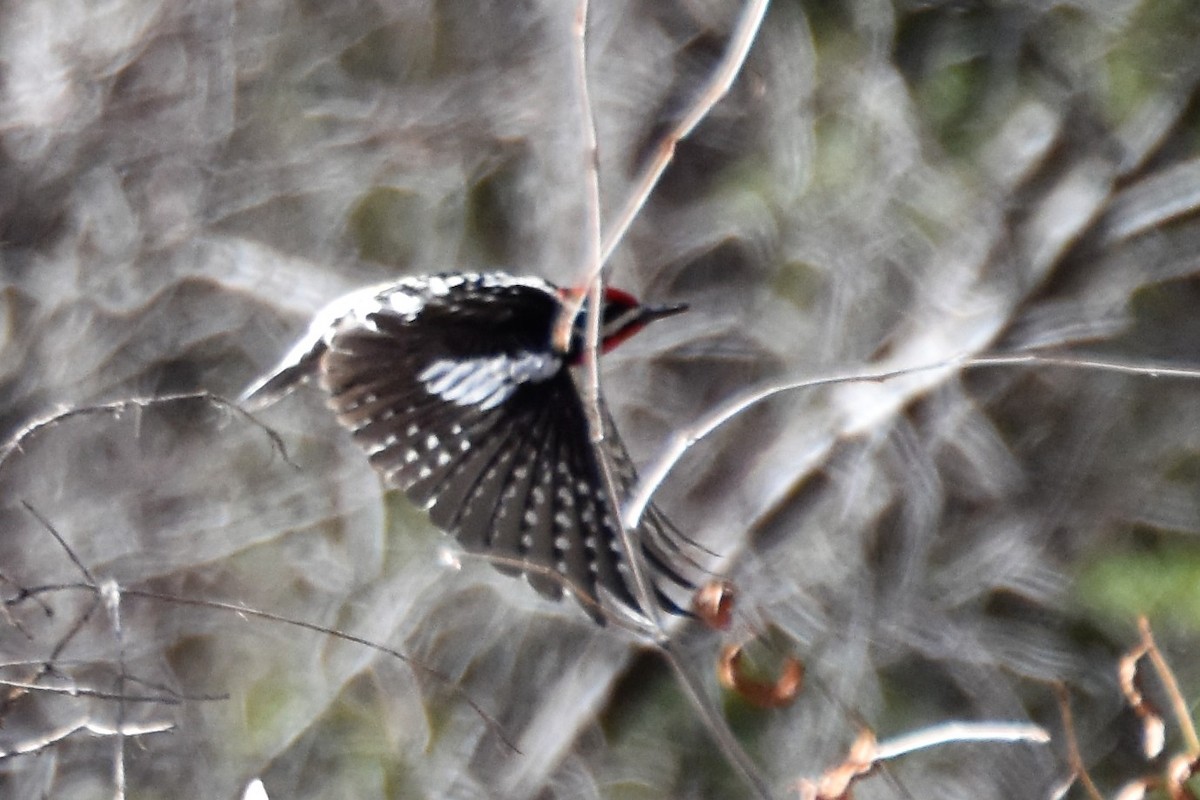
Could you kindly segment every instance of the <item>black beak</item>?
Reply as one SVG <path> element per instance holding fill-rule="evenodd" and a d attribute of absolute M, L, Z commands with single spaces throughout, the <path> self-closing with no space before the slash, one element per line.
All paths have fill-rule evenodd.
<path fill-rule="evenodd" d="M 654 321 L 681 313 L 688 310 L 689 306 L 685 303 L 678 303 L 676 304 L 650 305 L 641 305 L 639 311 L 639 322 L 644 325 Z"/>

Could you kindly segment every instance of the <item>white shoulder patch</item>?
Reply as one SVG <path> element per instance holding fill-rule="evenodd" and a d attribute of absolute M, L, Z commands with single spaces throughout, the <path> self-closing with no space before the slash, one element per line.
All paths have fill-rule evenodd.
<path fill-rule="evenodd" d="M 482 410 L 489 410 L 504 402 L 524 383 L 545 381 L 554 376 L 563 366 L 562 359 L 552 354 L 525 352 L 513 356 L 505 355 L 481 357 L 459 360 L 439 359 L 424 369 L 417 377 L 429 392 L 449 402 L 464 406 L 475 406 Z"/>

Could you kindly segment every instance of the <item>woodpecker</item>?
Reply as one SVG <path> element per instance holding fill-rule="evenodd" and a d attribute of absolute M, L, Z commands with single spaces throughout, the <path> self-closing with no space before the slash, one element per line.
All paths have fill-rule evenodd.
<path fill-rule="evenodd" d="M 579 297 L 579 290 L 560 288 L 540 279 L 492 272 L 425 275 L 360 289 L 330 303 L 316 315 L 307 333 L 270 373 L 242 394 L 255 407 L 273 401 L 303 381 L 317 379 L 340 423 L 350 430 L 384 480 L 427 509 L 434 524 L 453 535 L 467 552 L 486 555 L 503 573 L 522 574 L 540 594 L 557 600 L 568 589 L 597 624 L 605 623 L 607 607 L 647 620 L 614 510 L 636 482 L 636 473 L 606 409 L 604 413 L 605 441 L 622 497 L 609 498 L 572 369 L 583 361 L 586 315 L 579 315 L 565 352 L 554 346 L 551 332 L 565 300 Z M 684 614 L 705 551 L 671 524 L 659 509 L 650 505 L 632 538 L 655 604 L 669 613 Z M 644 305 L 623 291 L 607 288 L 601 314 L 601 351 L 608 352 L 652 321 L 685 311 L 685 305 Z"/>

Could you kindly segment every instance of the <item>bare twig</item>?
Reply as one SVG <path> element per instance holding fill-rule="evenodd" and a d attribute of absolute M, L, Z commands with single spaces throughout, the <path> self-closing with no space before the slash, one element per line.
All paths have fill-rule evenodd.
<path fill-rule="evenodd" d="M 609 259 L 672 159 L 678 143 L 689 135 L 727 93 L 739 73 L 754 42 L 768 7 L 768 0 L 750 0 L 743 9 L 732 32 L 724 55 L 699 93 L 695 102 L 660 140 L 651 159 L 635 184 L 635 188 L 614 220 L 604 238 L 601 255 L 602 264 Z"/>
<path fill-rule="evenodd" d="M 245 419 L 265 433 L 273 447 L 287 464 L 298 471 L 300 467 L 290 458 L 281 436 L 274 430 L 260 421 L 251 413 L 240 407 L 237 403 L 206 391 L 171 394 L 148 398 L 132 398 L 101 404 L 60 408 L 41 417 L 33 419 L 20 428 L 0 449 L 0 470 L 5 465 L 13 452 L 22 449 L 26 441 L 44 429 L 75 417 L 97 415 L 107 415 L 118 416 L 129 409 L 140 411 L 160 405 L 191 400 L 200 400 L 227 411 L 231 411 Z"/>
<path fill-rule="evenodd" d="M 880 382 L 921 372 L 948 369 L 959 362 L 955 358 L 933 364 L 872 372 L 864 370 L 807 377 L 793 382 L 773 384 L 757 390 L 753 390 L 724 404 L 703 417 L 696 423 L 677 432 L 663 449 L 661 455 L 643 472 L 635 490 L 625 504 L 623 522 L 626 527 L 636 527 L 656 491 L 679 460 L 690 448 L 741 413 L 755 405 L 785 392 L 855 382 Z"/>
<path fill-rule="evenodd" d="M 125 800 L 127 787 L 125 763 L 125 695 L 124 691 L 126 674 L 125 655 L 120 614 L 120 590 L 115 581 L 108 580 L 98 584 L 95 577 L 56 528 L 27 501 L 22 500 L 22 505 L 54 538 L 83 576 L 88 586 L 95 590 L 96 601 L 68 636 L 72 638 L 91 616 L 98 603 L 102 602 L 108 612 L 118 646 L 118 673 L 116 691 L 111 693 L 117 704 L 117 723 L 114 729 L 114 759 L 113 770 L 116 800 Z M 45 675 L 53 660 L 35 675 L 35 680 L 39 680 Z M 62 640 L 56 650 L 60 652 L 70 638 Z"/>
<path fill-rule="evenodd" d="M 1072 780 L 1067 783 L 1067 787 L 1076 780 L 1080 780 L 1086 793 L 1091 800 L 1103 800 L 1102 796 L 1087 770 L 1080 753 L 1071 710 L 1069 693 L 1065 685 L 1059 684 L 1055 687 L 1066 741 L 1068 762 L 1072 773 Z"/>
<path fill-rule="evenodd" d="M 585 265 L 592 271 L 587 293 L 589 305 L 583 361 L 585 365 L 584 402 L 591 442 L 599 465 L 610 513 L 619 521 L 621 496 L 611 460 L 604 443 L 606 438 L 606 416 L 603 410 L 598 364 L 600 339 L 600 319 L 602 311 L 603 283 L 599 268 L 590 269 L 600 263 L 600 224 L 597 143 L 586 70 L 586 45 L 588 0 L 578 0 L 573 25 L 573 59 L 577 89 L 580 104 L 581 136 L 584 147 L 586 225 L 584 253 Z M 643 633 L 657 641 L 665 636 L 642 563 L 630 532 L 622 528 L 620 533 L 634 584 L 634 593 L 647 619 L 640 624 Z M 560 314 L 554 337 L 563 351 L 569 348 L 575 316 Z M 566 322 L 565 332 L 560 326 Z"/>
<path fill-rule="evenodd" d="M 661 138 L 621 209 L 614 218 L 603 238 L 599 256 L 584 281 L 590 285 L 595 281 L 649 197 L 661 176 L 671 161 L 678 143 L 688 136 L 726 94 L 740 71 L 755 40 L 768 6 L 768 0 L 750 0 L 742 10 L 731 34 L 725 53 L 696 97 L 695 102 L 685 110 L 676 123 Z M 560 333 L 564 328 L 569 331 L 582 306 L 583 298 L 565 303 L 555 329 Z"/>
<path fill-rule="evenodd" d="M 85 588 L 93 593 L 93 601 L 55 645 L 47 657 L 37 662 L 35 670 L 27 681 L 35 684 L 54 671 L 59 656 L 84 628 L 100 604 L 94 584 L 64 584 L 59 588 Z M 22 687 L 13 687 L 0 701 L 0 720 L 4 717 L 9 707 L 29 692 Z M 5 608 L 10 608 L 27 599 L 32 599 L 45 606 L 38 596 L 43 593 L 26 588 L 22 588 L 16 597 L 4 599 Z"/>
<path fill-rule="evenodd" d="M 172 730 L 176 726 L 171 722 L 129 723 L 116 726 L 108 725 L 89 719 L 85 719 L 73 724 L 59 727 L 40 736 L 28 739 L 11 746 L 7 749 L 0 749 L 0 759 L 40 752 L 50 746 L 59 743 L 77 733 L 84 732 L 100 737 L 117 736 L 125 737 L 138 736 Z"/>
<path fill-rule="evenodd" d="M 1148 619 L 1143 615 L 1137 619 L 1141 640 L 1118 660 L 1117 670 L 1119 686 L 1128 706 L 1142 723 L 1142 753 L 1147 762 L 1154 762 L 1162 756 L 1166 738 L 1165 723 L 1160 714 L 1142 690 L 1140 666 L 1144 658 L 1150 661 L 1172 706 L 1173 715 L 1185 741 L 1186 750 L 1167 759 L 1160 772 L 1145 774 L 1125 783 L 1114 796 L 1114 800 L 1142 800 L 1150 791 L 1159 791 L 1173 800 L 1193 800 L 1197 796 L 1188 784 L 1200 764 L 1200 750 L 1188 704 L 1181 691 L 1173 671 L 1155 642 Z M 1063 796 L 1076 779 L 1083 784 L 1090 800 L 1104 800 L 1080 757 L 1066 689 L 1058 686 L 1059 703 L 1067 745 L 1071 775 L 1055 798 Z"/>
<path fill-rule="evenodd" d="M 1200 368 L 1178 366 L 1171 364 L 1158 364 L 1092 357 L 1080 357 L 1050 353 L 1031 352 L 1025 353 L 976 356 L 962 360 L 962 367 L 967 368 L 1006 366 L 1048 366 L 1088 370 L 1154 378 L 1169 378 L 1200 379 Z"/>
<path fill-rule="evenodd" d="M 116 682 L 117 706 L 117 727 L 118 733 L 114 738 L 114 782 L 116 786 L 115 795 L 118 800 L 124 800 L 126 795 L 125 736 L 121 731 L 124 727 L 126 710 L 124 696 L 127 671 L 125 661 L 125 648 L 121 615 L 121 590 L 116 581 L 109 579 L 99 584 L 98 591 L 110 619 L 114 637 L 117 643 L 118 653 L 117 657 L 118 671 Z"/>
<path fill-rule="evenodd" d="M 584 249 L 588 275 L 586 295 L 588 306 L 584 359 L 586 369 L 584 395 L 591 441 L 599 464 L 611 513 L 620 522 L 622 497 L 605 443 L 606 423 L 599 377 L 600 321 L 603 305 L 603 266 L 608 257 L 601 246 L 597 146 L 586 72 L 586 38 L 587 0 L 578 0 L 574 28 L 575 71 L 583 131 L 587 220 Z M 650 635 L 684 688 L 685 693 L 723 753 L 760 797 L 768 798 L 772 795 L 757 773 L 757 768 L 739 744 L 723 718 L 716 712 L 698 680 L 686 667 L 674 651 L 663 625 L 634 536 L 636 525 L 628 526 L 621 524 L 620 532 L 637 599 L 646 618 L 640 632 Z M 610 252 L 648 195 L 669 160 L 676 141 L 688 132 L 727 89 L 757 29 L 757 21 L 742 48 L 742 54 L 733 64 L 725 86 L 707 105 L 698 103 L 686 119 L 690 120 L 675 139 L 666 138 L 659 148 L 664 157 L 656 170 L 645 173 L 640 196 L 627 205 L 628 219 L 620 223 L 615 238 L 611 230 L 606 251 Z M 578 293 L 567 298 L 554 329 L 553 340 L 563 352 L 569 348 L 575 322 L 585 295 Z M 731 51 L 740 45 L 736 32 Z"/>
<path fill-rule="evenodd" d="M 1127 702 L 1143 724 L 1143 753 L 1148 761 L 1158 758 L 1162 753 L 1165 743 L 1165 723 L 1157 710 L 1143 693 L 1139 685 L 1139 664 L 1143 658 L 1148 659 L 1153 667 L 1172 707 L 1173 716 L 1184 739 L 1185 751 L 1168 758 L 1161 773 L 1142 776 L 1124 785 L 1116 796 L 1117 800 L 1142 800 L 1150 790 L 1160 789 L 1173 800 L 1193 800 L 1197 796 L 1188 785 L 1200 762 L 1200 748 L 1188 704 L 1183 695 L 1173 671 L 1155 642 L 1148 618 L 1140 615 L 1138 622 L 1141 641 L 1120 659 L 1118 667 L 1119 681 Z"/>
<path fill-rule="evenodd" d="M 32 693 L 59 694 L 74 697 L 88 697 L 107 700 L 118 700 L 142 703 L 161 703 L 165 705 L 179 705 L 182 701 L 177 698 L 165 695 L 124 695 L 92 689 L 86 687 L 68 686 L 48 686 L 43 684 L 0 678 L 0 685 L 20 689 Z"/>
<path fill-rule="evenodd" d="M 1043 729 L 1032 724 L 1001 722 L 962 722 L 954 721 L 929 727 L 879 743 L 870 729 L 862 731 L 850 748 L 847 758 L 815 781 L 803 779 L 797 783 L 802 800 L 849 800 L 852 785 L 858 780 L 872 773 L 882 762 L 925 748 L 963 742 L 1029 743 L 1043 744 L 1050 741 L 1050 735 Z"/>
<path fill-rule="evenodd" d="M 1143 756 L 1147 759 L 1153 759 L 1160 755 L 1165 745 L 1165 721 L 1141 690 L 1139 666 L 1142 658 L 1146 656 L 1152 645 L 1143 635 L 1143 640 L 1119 659 L 1117 668 L 1118 682 L 1127 704 L 1138 718 L 1142 726 L 1141 741 Z"/>
<path fill-rule="evenodd" d="M 51 534 L 72 560 L 89 579 L 86 583 L 48 585 L 22 588 L 16 597 L 4 599 L 4 607 L 10 607 L 45 594 L 61 591 L 88 591 L 96 598 L 85 614 L 59 643 L 44 664 L 39 675 L 45 674 L 69 641 L 74 638 L 102 602 L 109 608 L 109 614 L 113 615 L 113 597 L 154 599 L 164 602 L 230 611 L 242 616 L 255 617 L 320 633 L 367 647 L 394 658 L 427 675 L 462 696 L 463 700 L 493 731 L 506 747 L 520 754 L 519 749 L 509 738 L 499 723 L 468 695 L 448 676 L 415 660 L 392 648 L 346 632 L 242 605 L 212 600 L 188 598 L 145 590 L 119 587 L 116 583 L 97 585 L 78 557 L 50 522 L 26 503 L 27 508 Z M 126 678 L 123 662 L 120 683 L 122 687 Z M 119 690 L 113 694 L 119 699 L 125 695 Z M 116 626 L 120 624 L 118 615 L 113 619 Z"/>
<path fill-rule="evenodd" d="M 53 537 L 68 556 L 71 561 L 79 570 L 89 585 L 96 585 L 96 580 L 89 570 L 82 562 L 55 527 L 26 500 L 21 500 L 22 505 Z"/>
<path fill-rule="evenodd" d="M 879 760 L 891 759 L 921 749 L 948 744 L 966 742 L 1030 743 L 1043 744 L 1052 741 L 1049 733 L 1039 726 L 1025 723 L 950 721 L 878 743 L 877 752 Z"/>
<path fill-rule="evenodd" d="M 116 799 L 121 800 L 126 796 L 125 743 L 125 683 L 128 677 L 125 664 L 125 653 L 120 612 L 121 589 L 114 581 L 99 582 L 53 525 L 28 502 L 22 500 L 22 505 L 53 537 L 82 575 L 86 586 L 93 594 L 93 602 L 55 646 L 50 655 L 30 680 L 10 684 L 11 690 L 0 705 L 0 711 L 27 692 L 52 670 L 57 657 L 83 629 L 101 603 L 106 607 L 117 643 L 118 672 L 115 690 L 106 695 L 118 703 L 117 722 L 111 735 L 115 736 L 113 769 Z M 174 402 L 199 400 L 241 416 L 266 433 L 274 448 L 291 467 L 299 469 L 288 455 L 281 436 L 235 404 L 207 392 L 195 392 L 148 398 L 134 398 L 103 404 L 65 408 L 31 421 L 18 430 L 0 449 L 0 470 L 7 463 L 10 456 L 40 432 L 75 417 L 103 414 L 117 416 L 132 409 L 138 416 L 135 421 L 140 428 L 141 412 L 145 409 Z M 16 601 L 34 596 L 29 592 L 22 590 Z M 6 610 L 14 604 L 12 600 L 4 602 Z"/>
<path fill-rule="evenodd" d="M 577 0 L 572 30 L 572 45 L 574 76 L 579 105 L 585 218 L 583 237 L 583 272 L 589 276 L 587 280 L 588 290 L 600 293 L 601 251 L 601 235 L 598 144 L 587 73 L 587 32 L 588 0 Z M 575 320 L 584 300 L 583 292 L 566 298 L 566 306 L 574 309 L 569 313 L 560 313 L 554 330 L 553 341 L 559 351 L 566 352 L 570 347 Z M 598 363 L 597 356 L 598 336 L 589 335 L 586 343 L 587 353 L 588 389 L 598 394 Z M 594 322 L 598 330 L 598 297 L 589 297 L 594 313 L 589 325 Z M 599 423 L 599 412 L 596 408 L 593 422 Z"/>
<path fill-rule="evenodd" d="M 663 656 L 674 672 L 691 704 L 697 712 L 724 755 L 759 797 L 768 800 L 774 795 L 758 773 L 758 768 L 736 739 L 725 720 L 714 708 L 700 680 L 686 667 L 676 651 L 676 645 L 673 639 L 665 639 L 659 646 Z"/>
<path fill-rule="evenodd" d="M 407 656 L 394 648 L 333 628 L 292 618 L 244 605 L 200 598 L 192 598 L 127 587 L 122 589 L 124 599 L 137 598 L 231 612 L 240 616 L 253 617 L 323 634 L 366 647 L 398 660 L 423 673 L 447 687 L 451 692 L 460 695 L 464 701 L 493 731 L 507 748 L 519 754 L 520 750 L 505 733 L 500 724 L 475 701 L 460 688 L 452 678 Z M 66 591 L 84 591 L 96 594 L 96 587 L 81 583 L 67 583 L 29 587 L 23 590 L 19 596 L 5 600 L 6 605 L 12 605 L 45 594 Z"/>
<path fill-rule="evenodd" d="M 1172 705 L 1173 714 L 1184 738 L 1188 754 L 1193 758 L 1200 756 L 1200 741 L 1191 718 L 1191 712 L 1180 688 L 1174 673 L 1157 646 L 1148 619 L 1142 615 L 1138 621 L 1143 646 L 1165 688 Z"/>
<path fill-rule="evenodd" d="M 679 431 L 671 438 L 657 459 L 643 472 L 636 488 L 625 505 L 623 521 L 627 527 L 636 527 L 656 491 L 681 458 L 690 448 L 741 413 L 762 402 L 785 392 L 861 382 L 877 383 L 922 373 L 1007 366 L 1037 367 L 1042 366 L 1099 371 L 1154 378 L 1200 379 L 1200 368 L 1194 368 L 1049 353 L 1023 353 L 972 357 L 964 354 L 925 364 L 879 370 L 861 370 L 812 376 L 785 383 L 777 383 L 751 391 L 720 406 L 690 426 Z"/>
<path fill-rule="evenodd" d="M 182 605 L 208 608 L 232 612 L 239 615 L 253 617 L 323 634 L 362 646 L 396 659 L 432 678 L 456 694 L 482 719 L 505 746 L 515 753 L 522 753 L 508 736 L 499 722 L 486 711 L 447 675 L 416 660 L 391 647 L 336 629 L 239 604 L 206 599 L 192 598 L 145 590 L 127 588 L 123 592 L 125 596 L 153 600 Z"/>
<path fill-rule="evenodd" d="M 598 146 L 587 73 L 587 32 L 588 0 L 578 0 L 573 28 L 575 77 L 580 107 L 580 124 L 583 149 L 585 217 L 583 248 L 585 269 L 592 273 L 588 283 L 587 295 L 590 306 L 587 321 L 584 364 L 586 369 L 585 396 L 593 438 L 602 441 L 604 436 L 603 419 L 600 407 L 599 360 L 599 333 L 602 310 L 603 286 L 601 275 L 600 239 L 601 235 Z M 560 339 L 562 351 L 569 349 L 575 316 L 561 315 L 566 322 L 565 336 Z"/>

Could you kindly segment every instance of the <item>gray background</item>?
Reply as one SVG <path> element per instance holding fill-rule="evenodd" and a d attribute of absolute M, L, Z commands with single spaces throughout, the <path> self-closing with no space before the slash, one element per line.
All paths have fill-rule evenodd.
<path fill-rule="evenodd" d="M 581 271 L 583 186 L 568 3 L 8 0 L 0 6 L 0 431 L 6 439 L 54 409 L 202 390 L 232 397 L 285 351 L 313 311 L 343 291 L 398 275 L 499 266 L 569 284 Z M 631 451 L 642 462 L 719 401 L 768 382 L 855 369 L 930 363 L 953 354 L 1040 349 L 1184 366 L 1197 363 L 1200 11 L 1184 0 L 1044 2 L 810 2 L 774 3 L 738 84 L 688 141 L 613 261 L 613 283 L 655 300 L 689 302 L 694 310 L 646 333 L 606 360 L 605 388 Z M 80 571 L 24 504 L 51 521 L 94 577 L 128 589 L 237 603 L 361 636 L 409 655 L 442 678 L 361 645 L 275 621 L 129 594 L 107 609 L 81 588 L 46 590 L 0 619 L 0 676 L 25 681 L 36 663 L 54 663 L 41 684 L 124 693 L 129 701 L 37 693 L 3 700 L 0 750 L 82 722 L 173 722 L 174 730 L 126 742 L 129 797 L 235 798 L 257 776 L 273 797 L 740 797 L 745 793 L 659 660 L 481 564 L 446 567 L 447 541 L 396 493 L 388 493 L 309 390 L 259 415 L 285 442 L 290 465 L 260 426 L 218 403 L 194 399 L 71 417 L 32 433 L 0 466 L 0 592 L 81 582 Z M 1148 610 L 1186 689 L 1196 696 L 1199 386 L 1195 381 L 1046 366 L 939 370 L 896 383 L 788 393 L 745 414 L 691 451 L 661 491 L 660 504 L 681 527 L 719 551 L 742 596 L 734 636 L 767 629 L 807 662 L 808 688 L 792 707 L 764 713 L 710 691 L 776 792 L 835 763 L 862 724 L 886 736 L 949 719 L 1033 720 L 1058 730 L 1050 680 L 1071 684 L 1084 754 L 1108 789 L 1140 771 L 1112 671 L 1138 610 Z M 595 3 L 587 41 L 605 221 L 624 199 L 640 159 L 715 63 L 738 8 L 733 2 Z M 1062 739 L 1050 746 L 956 745 L 907 757 L 861 785 L 857 797 L 1046 797 L 1066 773 Z M 78 733 L 36 754 L 0 759 L 2 797 L 112 797 L 115 740 Z M 685 660 L 708 682 L 721 635 L 681 631 Z M 522 752 L 514 754 L 471 704 L 485 710 Z"/>

